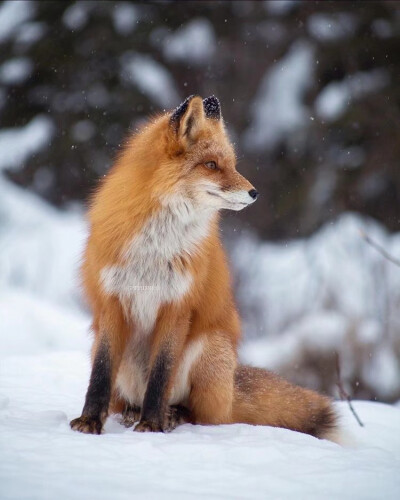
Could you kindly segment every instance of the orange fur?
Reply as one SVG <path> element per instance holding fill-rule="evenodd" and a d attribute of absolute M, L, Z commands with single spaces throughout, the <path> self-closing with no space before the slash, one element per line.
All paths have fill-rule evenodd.
<path fill-rule="evenodd" d="M 252 201 L 247 193 L 255 188 L 236 170 L 235 154 L 226 133 L 222 119 L 206 117 L 201 97 L 194 97 L 189 101 L 176 122 L 171 122 L 171 113 L 155 118 L 132 137 L 93 197 L 89 212 L 90 234 L 84 256 L 82 271 L 84 289 L 93 313 L 93 330 L 95 334 L 93 358 L 102 339 L 106 338 L 110 347 L 112 388 L 110 411 L 121 411 L 126 403 L 143 405 L 134 391 L 141 395 L 138 381 L 144 376 L 146 386 L 161 359 L 167 368 L 165 391 L 161 395 L 156 420 L 167 411 L 168 404 L 182 404 L 189 408 L 192 422 L 207 424 L 243 422 L 252 424 L 280 426 L 320 436 L 335 422 L 329 400 L 311 391 L 295 387 L 264 370 L 242 367 L 237 364 L 237 347 L 240 336 L 240 323 L 233 297 L 227 260 L 218 233 L 218 209 L 223 208 L 239 209 Z M 161 222 L 154 232 L 163 230 L 162 217 L 175 218 L 173 204 L 176 200 L 183 201 L 178 210 L 190 209 L 194 222 L 188 221 L 188 231 L 193 231 L 193 245 L 186 247 L 185 238 L 178 235 L 170 246 L 182 244 L 182 249 L 164 262 L 162 249 L 154 249 L 154 266 L 168 265 L 172 278 L 184 292 L 157 305 L 149 332 L 131 306 L 136 294 L 147 294 L 154 302 L 158 296 L 147 290 L 122 291 L 122 282 L 132 263 L 129 248 L 133 241 L 141 241 L 137 252 L 144 252 L 154 236 L 148 223 L 160 217 Z M 123 276 L 115 278 L 116 292 L 105 287 L 104 269 L 119 269 Z M 143 415 L 137 430 L 162 430 L 163 424 Z M 90 433 L 90 427 L 81 423 L 71 427 Z M 204 230 L 195 217 L 204 211 Z M 182 381 L 182 400 L 174 401 Z M 148 302 L 140 302 L 147 311 Z M 150 398 L 147 386 L 145 399 Z"/>

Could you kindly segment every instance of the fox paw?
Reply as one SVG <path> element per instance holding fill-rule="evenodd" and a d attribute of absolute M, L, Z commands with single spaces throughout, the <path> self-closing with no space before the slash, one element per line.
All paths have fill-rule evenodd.
<path fill-rule="evenodd" d="M 160 424 L 158 422 L 152 421 L 141 420 L 136 426 L 134 429 L 135 432 L 164 432 L 164 430 Z"/>
<path fill-rule="evenodd" d="M 170 432 L 178 426 L 191 421 L 190 416 L 190 411 L 186 408 L 180 405 L 169 406 L 166 416 L 164 426 L 164 432 Z"/>
<path fill-rule="evenodd" d="M 80 432 L 88 434 L 101 434 L 102 429 L 103 425 L 100 419 L 91 417 L 82 416 L 75 419 L 70 422 L 71 429 Z"/>
<path fill-rule="evenodd" d="M 122 413 L 121 423 L 126 427 L 128 428 L 133 426 L 136 422 L 139 422 L 141 413 L 141 408 L 135 405 L 131 406 L 132 405 L 127 405 Z"/>

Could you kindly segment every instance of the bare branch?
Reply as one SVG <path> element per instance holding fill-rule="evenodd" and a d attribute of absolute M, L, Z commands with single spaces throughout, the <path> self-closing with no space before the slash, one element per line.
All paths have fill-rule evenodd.
<path fill-rule="evenodd" d="M 362 238 L 371 246 L 376 250 L 386 259 L 395 265 L 400 267 L 400 259 L 398 259 L 392 256 L 379 244 L 373 240 L 361 229 L 360 232 Z"/>
<path fill-rule="evenodd" d="M 363 423 L 356 412 L 352 404 L 352 401 L 350 396 L 344 388 L 341 377 L 340 365 L 340 361 L 338 352 L 335 352 L 335 358 L 337 375 L 338 381 L 337 379 L 337 384 L 341 400 L 346 400 L 353 415 L 358 423 L 360 427 L 364 427 Z"/>

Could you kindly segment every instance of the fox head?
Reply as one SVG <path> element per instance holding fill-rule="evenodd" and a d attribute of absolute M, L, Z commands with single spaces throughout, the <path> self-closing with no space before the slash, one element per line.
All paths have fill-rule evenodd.
<path fill-rule="evenodd" d="M 200 96 L 190 96 L 173 111 L 162 117 L 158 127 L 153 128 L 153 140 L 146 141 L 148 147 L 157 158 L 153 163 L 152 189 L 159 192 L 160 197 L 179 195 L 181 197 L 190 199 L 195 206 L 214 209 L 229 209 L 238 211 L 257 200 L 258 194 L 253 185 L 236 170 L 236 159 L 233 147 L 229 140 L 224 125 L 218 100 L 214 95 L 203 100 Z M 163 140 L 155 140 L 161 136 Z"/>

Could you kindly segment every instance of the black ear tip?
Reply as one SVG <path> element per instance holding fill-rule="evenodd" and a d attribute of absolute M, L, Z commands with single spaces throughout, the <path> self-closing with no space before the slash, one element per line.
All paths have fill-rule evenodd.
<path fill-rule="evenodd" d="M 194 95 L 190 95 L 180 104 L 175 109 L 172 113 L 171 117 L 170 118 L 170 123 L 173 124 L 177 125 L 179 122 L 181 118 L 185 113 L 188 107 L 189 102 L 196 96 Z"/>
<path fill-rule="evenodd" d="M 207 118 L 220 119 L 221 115 L 220 103 L 217 97 L 213 95 L 204 99 L 203 102 L 204 111 Z"/>

